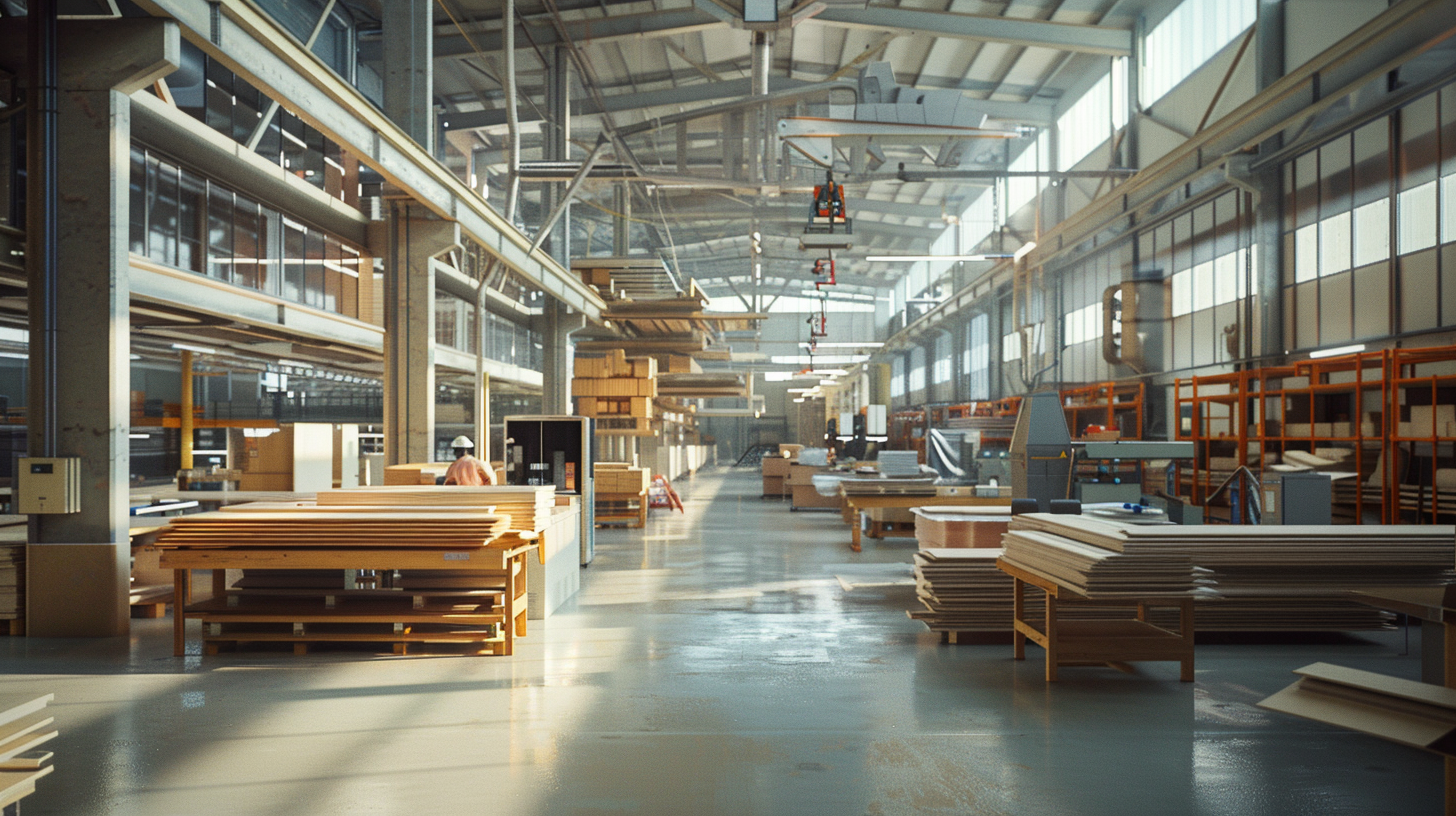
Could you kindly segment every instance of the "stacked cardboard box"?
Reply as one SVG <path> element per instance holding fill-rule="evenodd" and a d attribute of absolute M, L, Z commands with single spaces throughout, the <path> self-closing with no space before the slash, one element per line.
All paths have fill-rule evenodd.
<path fill-rule="evenodd" d="M 600 462 L 594 465 L 595 494 L 621 494 L 638 495 L 647 489 L 650 483 L 650 473 L 648 469 L 633 467 L 625 463 Z"/>
<path fill-rule="evenodd" d="M 789 473 L 785 483 L 790 493 L 792 509 L 814 508 L 827 509 L 840 509 L 841 501 L 839 496 L 822 496 L 813 483 L 813 474 L 826 472 L 829 468 L 804 465 L 791 461 Z"/>
<path fill-rule="evenodd" d="M 787 491 L 786 478 L 788 477 L 793 459 L 780 455 L 766 455 L 762 460 L 763 497 L 783 497 Z"/>
<path fill-rule="evenodd" d="M 578 398 L 578 411 L 582 416 L 597 417 L 623 417 L 646 420 L 653 417 L 653 400 L 657 395 L 657 361 L 652 358 L 627 358 L 622 350 L 615 350 L 601 357 L 576 357 L 572 392 Z"/>
<path fill-rule="evenodd" d="M 1009 507 L 985 507 L 935 506 L 912 508 L 915 519 L 915 533 L 920 549 L 968 548 L 973 549 L 994 549 L 1000 547 L 1003 535 L 1007 532 L 1010 519 Z"/>

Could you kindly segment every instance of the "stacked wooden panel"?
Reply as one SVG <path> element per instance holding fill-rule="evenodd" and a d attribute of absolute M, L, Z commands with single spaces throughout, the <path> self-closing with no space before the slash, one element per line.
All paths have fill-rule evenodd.
<path fill-rule="evenodd" d="M 650 357 L 627 358 L 624 351 L 617 349 L 598 357 L 576 356 L 572 389 L 580 415 L 597 418 L 599 432 L 615 435 L 651 435 L 650 423 L 654 415 L 654 400 L 658 395 L 657 360 Z"/>
<path fill-rule="evenodd" d="M 1187 595 L 1201 585 L 1188 554 L 1124 552 L 1041 530 L 1014 516 L 1004 540 L 1004 560 L 1027 571 L 1044 577 L 1094 600 L 1124 598 L 1135 600 Z"/>
<path fill-rule="evenodd" d="M 0 808 L 6 813 L 19 812 L 19 800 L 35 792 L 36 782 L 53 771 L 52 752 L 42 747 L 58 736 L 53 717 L 46 710 L 47 704 L 54 700 L 54 694 L 14 694 L 0 695 Z"/>
<path fill-rule="evenodd" d="M 983 631 L 1009 632 L 1012 627 L 1012 578 L 997 568 L 996 561 L 1003 551 L 998 547 L 967 549 L 922 549 L 914 554 L 917 597 L 926 609 L 908 612 L 910 618 L 922 621 L 934 632 Z"/>
<path fill-rule="evenodd" d="M 1346 599 L 1349 589 L 1396 586 L 1439 586 L 1456 581 L 1456 529 L 1449 525 L 1331 525 L 1327 526 L 1269 525 L 1136 525 L 1085 517 L 1032 514 L 1016 517 L 1012 528 L 1052 535 L 1115 552 L 1152 557 L 1180 556 L 1212 572 L 1221 598 L 1199 604 L 1198 628 L 1207 631 L 1342 631 L 1388 627 L 1391 615 Z"/>
<path fill-rule="evenodd" d="M 524 563 L 504 552 L 513 522 L 485 504 L 442 505 L 316 504 L 297 501 L 231 506 L 227 510 L 172 518 L 154 542 L 164 566 L 178 570 L 178 587 L 185 587 L 187 570 L 201 567 L 214 569 L 214 592 L 211 598 L 184 606 L 176 633 L 181 649 L 181 619 L 201 620 L 207 653 L 215 653 L 220 645 L 256 642 L 290 642 L 298 652 L 317 642 L 387 642 L 401 653 L 408 643 L 465 644 L 478 650 L 509 655 L 514 633 L 524 629 Z M 386 501 L 391 493 L 428 502 L 441 497 L 460 503 L 472 488 L 371 488 L 362 491 L 371 502 Z M 221 572 L 227 569 L 243 569 L 243 578 L 229 587 Z"/>
<path fill-rule="evenodd" d="M 353 548 L 377 546 L 400 547 L 463 548 L 484 546 L 507 531 L 511 523 L 508 516 L 462 508 L 421 513 L 398 507 L 355 507 L 352 512 L 320 512 L 306 506 L 269 512 L 218 511 L 175 517 L 157 539 L 158 547 L 228 547 L 243 541 L 254 547 L 344 547 Z"/>
<path fill-rule="evenodd" d="M 411 510 L 423 507 L 469 507 L 492 506 L 498 514 L 510 517 L 510 530 L 516 532 L 539 532 L 548 524 L 555 501 L 555 486 L 488 485 L 484 486 L 461 486 L 365 487 L 321 491 L 316 495 L 319 508 L 327 506 L 388 506 Z"/>
<path fill-rule="evenodd" d="M 645 468 L 632 467 L 626 463 L 603 462 L 594 464 L 595 523 L 624 522 L 638 528 L 645 527 L 648 504 L 646 495 L 651 479 L 650 471 Z"/>
<path fill-rule="evenodd" d="M 910 509 L 914 517 L 915 534 L 921 550 L 947 548 L 1000 549 L 1003 535 L 1007 532 L 1010 515 L 1010 507 L 938 506 L 933 505 Z"/>

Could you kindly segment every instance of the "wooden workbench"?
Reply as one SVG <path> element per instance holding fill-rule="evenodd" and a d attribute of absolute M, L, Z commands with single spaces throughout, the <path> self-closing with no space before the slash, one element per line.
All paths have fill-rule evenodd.
<path fill-rule="evenodd" d="M 512 655 L 515 638 L 526 635 L 527 556 L 536 544 L 512 533 L 483 546 L 471 548 L 382 547 L 368 548 L 253 547 L 242 542 L 227 546 L 163 548 L 159 565 L 174 572 L 174 596 L 182 601 L 174 611 L 174 655 L 185 655 L 185 622 L 189 617 L 203 621 L 205 651 L 215 653 L 219 643 L 258 642 L 290 642 L 302 653 L 310 642 L 341 641 L 393 643 L 396 653 L 403 653 L 408 643 L 463 643 L 479 647 L 481 653 Z M 286 570 L 375 570 L 388 574 L 396 570 L 460 571 L 471 578 L 473 589 L 317 589 L 293 591 L 252 591 L 227 587 L 227 569 Z M 212 569 L 212 598 L 192 603 L 191 570 Z M 374 624 L 371 631 L 346 630 L 331 624 Z M 292 624 L 292 631 L 279 631 L 278 624 Z M 225 623 L 239 631 L 223 631 Z"/>
<path fill-rule="evenodd" d="M 1009 506 L 1010 499 L 981 497 L 965 494 L 909 495 L 890 493 L 880 494 L 846 493 L 841 489 L 845 520 L 851 524 L 851 551 L 860 552 L 862 538 L 860 514 L 868 510 L 879 508 L 910 508 L 930 505 L 945 506 Z"/>
<path fill-rule="evenodd" d="M 1058 605 L 1063 602 L 1081 605 L 1128 606 L 1129 599 L 1090 599 L 1044 576 L 1030 572 L 998 558 L 996 566 L 1013 578 L 1014 658 L 1025 660 L 1025 641 L 1029 638 L 1046 650 L 1046 681 L 1057 681 L 1058 666 L 1067 665 L 1114 665 L 1142 661 L 1175 661 L 1181 664 L 1180 681 L 1194 681 L 1194 644 L 1193 599 L 1186 595 L 1138 600 L 1136 620 L 1061 621 L 1057 618 Z M 1044 628 L 1040 629 L 1027 621 L 1025 614 L 1025 584 L 1041 588 L 1045 594 Z M 1179 630 L 1174 632 L 1148 622 L 1147 609 L 1154 606 L 1171 606 L 1179 608 Z"/>

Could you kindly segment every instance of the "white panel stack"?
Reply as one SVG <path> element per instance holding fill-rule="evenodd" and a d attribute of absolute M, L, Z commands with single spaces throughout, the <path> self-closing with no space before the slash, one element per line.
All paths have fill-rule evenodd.
<path fill-rule="evenodd" d="M 877 460 L 880 472 L 886 477 L 895 478 L 914 477 L 920 474 L 918 455 L 915 451 L 880 451 Z"/>

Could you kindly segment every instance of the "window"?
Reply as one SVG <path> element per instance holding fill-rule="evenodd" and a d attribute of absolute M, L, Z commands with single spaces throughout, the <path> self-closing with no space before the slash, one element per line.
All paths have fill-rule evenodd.
<path fill-rule="evenodd" d="M 1141 73 L 1143 105 L 1151 105 L 1201 66 L 1255 22 L 1257 14 L 1257 0 L 1185 0 L 1161 22 L 1147 33 L 1145 40 L 1146 63 Z"/>
<path fill-rule="evenodd" d="M 1016 212 L 1033 200 L 1048 182 L 1048 176 L 1021 176 L 1006 179 L 1006 211 L 1008 215 Z M 1031 172 L 1046 171 L 1050 169 L 1049 132 L 1044 129 L 1031 144 L 1027 145 L 1020 155 L 1009 164 L 1008 169 L 1013 172 Z"/>
<path fill-rule="evenodd" d="M 1318 275 L 1318 260 L 1319 238 L 1317 224 L 1311 224 L 1296 230 L 1295 235 L 1295 283 L 1301 283 L 1316 279 Z"/>
<path fill-rule="evenodd" d="M 1058 169 L 1067 170 L 1073 167 L 1095 149 L 1111 137 L 1113 126 L 1111 74 L 1103 77 L 1057 119 L 1059 141 L 1058 148 Z"/>
<path fill-rule="evenodd" d="M 1003 336 L 1002 349 L 1002 362 L 1012 362 L 1021 358 L 1021 344 L 1019 334 L 1014 332 Z"/>
<path fill-rule="evenodd" d="M 1319 273 L 1321 277 L 1337 274 L 1349 270 L 1351 266 L 1351 216 L 1349 212 L 1342 212 L 1323 220 L 1319 227 L 1320 254 Z"/>
<path fill-rule="evenodd" d="M 968 379 L 968 398 L 972 400 L 983 400 L 990 399 L 990 360 L 989 315 L 979 314 L 972 318 L 968 327 L 968 354 L 969 358 Z"/>
<path fill-rule="evenodd" d="M 891 369 L 892 369 L 890 390 L 892 398 L 897 398 L 903 396 L 906 391 L 905 358 L 901 355 L 897 355 L 891 359 Z"/>
<path fill-rule="evenodd" d="M 911 393 L 924 390 L 926 386 L 926 349 L 922 346 L 916 346 L 911 349 L 910 356 L 910 363 L 908 375 L 908 388 Z"/>
<path fill-rule="evenodd" d="M 1437 210 L 1436 192 L 1437 182 L 1431 181 L 1399 193 L 1397 204 L 1397 220 L 1398 252 L 1403 255 L 1429 248 L 1436 244 L 1435 220 L 1431 217 Z"/>
<path fill-rule="evenodd" d="M 1100 301 L 1075 310 L 1064 315 L 1063 322 L 1064 347 L 1100 339 L 1102 335 L 1103 307 Z"/>
<path fill-rule="evenodd" d="M 949 382 L 952 376 L 952 365 L 951 336 L 947 333 L 941 333 L 935 338 L 934 357 L 931 375 L 933 384 L 941 384 Z"/>
<path fill-rule="evenodd" d="M 1353 213 L 1353 236 L 1354 266 L 1359 267 L 1388 259 L 1390 255 L 1389 198 L 1382 198 L 1378 200 L 1356 208 Z"/>

